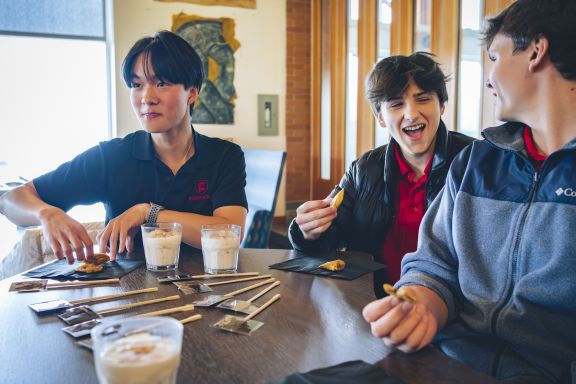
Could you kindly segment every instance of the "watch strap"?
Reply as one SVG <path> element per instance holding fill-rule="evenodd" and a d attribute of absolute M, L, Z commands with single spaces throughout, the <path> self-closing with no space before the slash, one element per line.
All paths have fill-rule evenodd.
<path fill-rule="evenodd" d="M 146 223 L 151 224 L 156 223 L 159 212 L 164 208 L 163 206 L 150 202 L 150 209 L 147 216 Z"/>

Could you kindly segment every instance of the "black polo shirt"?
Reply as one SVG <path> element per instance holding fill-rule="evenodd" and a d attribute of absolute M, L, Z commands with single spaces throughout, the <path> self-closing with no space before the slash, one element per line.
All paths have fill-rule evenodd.
<path fill-rule="evenodd" d="M 151 135 L 143 130 L 128 134 L 125 138 L 103 142 L 79 155 L 69 162 L 63 164 L 53 171 L 34 179 L 33 183 L 43 201 L 67 211 L 75 205 L 90 204 L 102 202 L 106 210 L 106 223 L 136 204 L 153 202 L 161 205 L 170 210 L 195 213 L 203 215 L 212 215 L 214 210 L 223 206 L 239 206 L 248 207 L 244 189 L 246 182 L 244 154 L 238 145 L 219 139 L 207 137 L 194 131 L 195 152 L 193 157 L 186 162 L 176 175 L 156 157 Z"/>

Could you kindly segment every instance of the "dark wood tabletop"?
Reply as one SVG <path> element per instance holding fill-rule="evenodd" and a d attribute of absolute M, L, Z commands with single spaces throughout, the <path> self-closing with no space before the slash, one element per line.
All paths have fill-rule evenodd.
<path fill-rule="evenodd" d="M 239 272 L 256 272 L 273 275 L 282 284 L 256 301 L 257 305 L 263 303 L 275 293 L 281 293 L 281 299 L 255 318 L 265 325 L 250 336 L 239 335 L 217 330 L 209 327 L 228 312 L 218 308 L 197 308 L 193 311 L 172 316 L 179 319 L 198 313 L 204 316 L 201 320 L 185 325 L 181 362 L 178 374 L 178 383 L 268 383 L 277 381 L 290 374 L 334 365 L 354 360 L 376 363 L 391 375 L 407 383 L 465 382 L 469 384 L 495 382 L 487 376 L 473 370 L 431 348 L 409 355 L 398 352 L 391 353 L 380 340 L 371 335 L 369 325 L 362 319 L 361 309 L 373 299 L 372 278 L 370 274 L 350 281 L 271 269 L 267 266 L 299 255 L 293 251 L 242 249 L 239 261 Z M 176 294 L 178 289 L 172 284 L 159 284 L 155 278 L 164 274 L 150 272 L 142 267 L 121 278 L 121 284 L 81 289 L 62 289 L 31 293 L 7 293 L 10 282 L 23 279 L 18 276 L 0 282 L 0 338 L 2 345 L 0 356 L 0 381 L 8 383 L 97 383 L 92 352 L 78 346 L 75 339 L 60 330 L 66 325 L 54 316 L 37 316 L 27 304 L 56 299 L 72 300 L 149 287 L 160 287 L 158 292 L 93 305 L 96 310 L 122 304 Z M 197 251 L 187 247 L 182 249 L 178 273 L 203 274 L 202 255 Z M 157 304 L 108 317 L 118 318 L 185 304 L 205 295 L 182 295 L 181 300 Z M 253 281 L 214 287 L 214 293 L 222 294 L 250 285 Z M 256 294 L 260 288 L 238 296 L 246 300 Z M 135 253 L 128 257 L 139 258 L 142 254 Z"/>

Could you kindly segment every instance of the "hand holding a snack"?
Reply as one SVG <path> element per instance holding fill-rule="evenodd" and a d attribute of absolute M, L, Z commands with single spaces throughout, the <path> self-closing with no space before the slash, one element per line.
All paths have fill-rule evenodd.
<path fill-rule="evenodd" d="M 395 348 L 408 353 L 420 350 L 430 343 L 440 328 L 444 326 L 447 318 L 447 307 L 440 297 L 433 291 L 421 286 L 415 286 L 403 287 L 397 290 L 386 284 L 385 288 L 389 296 L 369 303 L 363 310 L 363 315 L 366 321 L 370 323 L 373 335 L 382 339 L 386 346 Z"/>
<path fill-rule="evenodd" d="M 47 241 L 58 259 L 66 258 L 69 265 L 75 262 L 74 254 L 77 260 L 82 260 L 93 257 L 93 244 L 92 240 L 83 226 L 60 209 L 52 206 L 48 209 L 44 209 L 40 217 L 40 221 L 44 237 Z"/>
<path fill-rule="evenodd" d="M 102 232 L 97 237 L 100 248 L 100 252 L 105 253 L 109 251 L 111 260 L 115 260 L 117 253 L 121 253 L 127 250 L 132 253 L 134 247 L 133 240 L 141 225 L 145 222 L 149 208 L 149 204 L 138 204 L 130 208 L 109 222 Z"/>
<path fill-rule="evenodd" d="M 298 224 L 303 235 L 306 240 L 316 240 L 329 228 L 336 216 L 337 209 L 343 199 L 344 191 L 342 188 L 334 198 L 330 199 L 308 201 L 299 206 L 297 209 L 296 223 Z"/>

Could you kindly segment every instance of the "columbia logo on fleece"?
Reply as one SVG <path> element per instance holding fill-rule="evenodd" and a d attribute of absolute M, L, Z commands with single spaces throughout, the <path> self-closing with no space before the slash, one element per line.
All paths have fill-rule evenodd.
<path fill-rule="evenodd" d="M 564 189 L 560 187 L 554 192 L 558 195 L 556 196 L 564 195 L 570 197 L 576 197 L 576 191 L 571 188 L 566 188 Z"/>

